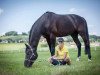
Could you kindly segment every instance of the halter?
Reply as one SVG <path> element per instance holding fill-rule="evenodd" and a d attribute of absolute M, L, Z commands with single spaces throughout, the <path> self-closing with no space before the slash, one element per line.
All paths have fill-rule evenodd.
<path fill-rule="evenodd" d="M 34 61 L 30 59 L 34 56 L 35 56 L 33 52 L 31 56 L 29 59 L 24 59 L 28 61 L 34 62 Z"/>
<path fill-rule="evenodd" d="M 34 62 L 35 61 L 30 59 L 34 56 L 37 56 L 33 53 L 33 49 L 31 47 L 32 54 L 30 58 L 28 59 L 24 59 L 28 61 Z"/>

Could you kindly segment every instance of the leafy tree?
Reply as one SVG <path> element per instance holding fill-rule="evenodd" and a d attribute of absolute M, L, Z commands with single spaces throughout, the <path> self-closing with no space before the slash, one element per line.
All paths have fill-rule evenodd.
<path fill-rule="evenodd" d="M 97 40 L 97 36 L 95 35 L 90 35 L 90 39 L 92 39 Z"/>
<path fill-rule="evenodd" d="M 2 39 L 0 39 L 0 42 L 2 42 Z"/>
<path fill-rule="evenodd" d="M 5 35 L 8 36 L 12 36 L 10 35 L 15 36 L 19 34 L 15 31 L 8 31 L 10 32 L 6 32 Z"/>
<path fill-rule="evenodd" d="M 22 35 L 29 35 L 25 32 L 22 32 Z"/>

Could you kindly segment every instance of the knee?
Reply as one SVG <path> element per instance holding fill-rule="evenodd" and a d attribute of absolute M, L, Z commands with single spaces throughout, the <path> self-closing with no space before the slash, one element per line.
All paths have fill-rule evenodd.
<path fill-rule="evenodd" d="M 56 65 L 60 64 L 59 63 L 59 61 L 55 59 L 51 58 L 51 64 Z"/>
<path fill-rule="evenodd" d="M 68 64 L 66 65 L 71 65 L 71 59 L 70 58 L 66 58 L 64 61 Z"/>

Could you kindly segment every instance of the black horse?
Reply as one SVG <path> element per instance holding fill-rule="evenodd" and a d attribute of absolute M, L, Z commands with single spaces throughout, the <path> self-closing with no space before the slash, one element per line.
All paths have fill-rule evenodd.
<path fill-rule="evenodd" d="M 81 44 L 78 38 L 78 33 L 82 38 L 83 39 L 85 46 L 85 54 L 88 54 L 88 59 L 92 60 L 91 59 L 90 45 L 89 38 L 88 29 L 86 21 L 84 18 L 74 14 L 61 15 L 53 13 L 54 12 L 47 12 L 43 14 L 33 25 L 30 31 L 29 38 L 29 45 L 26 44 L 26 49 L 25 53 L 26 53 L 24 65 L 27 67 L 31 67 L 34 62 L 37 58 L 38 56 L 37 51 L 37 47 L 39 40 L 41 36 L 41 35 L 45 37 L 49 46 L 50 52 L 52 57 L 54 55 L 55 51 L 55 47 L 56 37 L 60 37 L 64 36 L 71 35 L 71 36 L 76 44 L 78 49 L 78 58 L 80 58 L 81 54 Z"/>

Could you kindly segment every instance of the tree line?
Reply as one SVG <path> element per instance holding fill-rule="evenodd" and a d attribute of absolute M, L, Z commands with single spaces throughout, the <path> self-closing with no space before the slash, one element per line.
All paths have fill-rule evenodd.
<path fill-rule="evenodd" d="M 16 31 L 8 31 L 10 32 L 6 32 L 5 35 L 6 36 L 17 36 L 18 34 L 18 32 Z M 23 31 L 21 35 L 28 35 L 28 33 L 24 32 Z"/>
<path fill-rule="evenodd" d="M 28 38 L 29 32 L 25 33 L 27 32 L 23 32 L 20 34 L 19 35 L 17 31 L 8 31 L 10 32 L 6 32 L 4 35 L 0 36 L 0 43 L 23 43 L 28 42 Z M 90 35 L 90 42 L 95 42 L 96 41 L 100 42 L 100 36 L 92 35 Z M 66 42 L 73 42 L 73 40 L 70 36 L 66 36 L 65 39 Z M 82 38 L 79 36 L 80 41 L 83 42 Z M 43 40 L 43 39 L 42 38 L 42 40 Z"/>
<path fill-rule="evenodd" d="M 24 32 L 23 32 L 20 34 L 19 35 L 17 31 L 8 31 L 10 32 L 6 32 L 4 35 L 0 36 L 0 43 L 20 43 L 27 42 L 28 38 L 29 31 L 28 33 Z"/>

